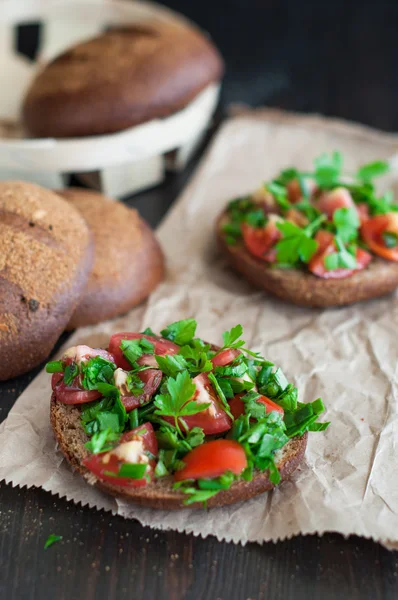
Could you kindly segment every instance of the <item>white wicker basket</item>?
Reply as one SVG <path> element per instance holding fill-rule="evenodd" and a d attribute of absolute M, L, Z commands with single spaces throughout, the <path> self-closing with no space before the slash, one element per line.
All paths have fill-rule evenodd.
<path fill-rule="evenodd" d="M 25 179 L 49 186 L 63 186 L 65 174 L 76 173 L 105 193 L 115 196 L 122 196 L 159 183 L 163 179 L 166 162 L 166 153 L 176 150 L 167 160 L 167 167 L 177 169 L 184 166 L 204 134 L 217 104 L 219 95 L 219 84 L 210 85 L 183 110 L 167 118 L 154 120 L 115 134 L 71 139 L 26 139 L 19 122 L 20 111 L 24 93 L 37 69 L 72 44 L 91 37 L 113 24 L 132 22 L 144 22 L 153 18 L 169 21 L 188 22 L 184 17 L 159 5 L 149 2 L 120 0 L 0 0 L 0 179 Z M 37 60 L 33 63 L 15 51 L 16 26 L 35 21 L 41 24 L 40 46 Z"/>

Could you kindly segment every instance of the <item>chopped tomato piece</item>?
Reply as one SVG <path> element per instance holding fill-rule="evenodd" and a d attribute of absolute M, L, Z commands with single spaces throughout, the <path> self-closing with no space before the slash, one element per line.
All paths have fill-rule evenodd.
<path fill-rule="evenodd" d="M 80 375 L 75 377 L 71 385 L 66 386 L 64 382 L 64 377 L 63 373 L 54 373 L 51 382 L 54 393 L 57 401 L 66 404 L 81 404 L 94 401 L 101 397 L 101 393 L 96 390 L 87 390 L 82 387 Z M 90 360 L 92 358 L 99 356 L 114 363 L 114 357 L 109 353 L 102 349 L 94 349 L 84 345 L 80 345 L 67 350 L 62 359 L 63 365 L 69 365 L 73 362 L 79 365 Z"/>
<path fill-rule="evenodd" d="M 167 340 L 139 333 L 129 332 L 115 334 L 111 337 L 109 345 L 109 352 L 113 355 L 117 366 L 127 370 L 131 370 L 131 365 L 125 357 L 120 347 L 122 341 L 124 340 L 145 339 L 154 344 L 154 349 L 156 354 L 159 355 L 175 354 L 179 352 L 179 346 Z"/>
<path fill-rule="evenodd" d="M 174 477 L 176 481 L 181 481 L 187 479 L 194 479 L 215 478 L 220 476 L 227 472 L 231 472 L 239 476 L 247 466 L 247 459 L 243 447 L 237 442 L 233 440 L 220 439 L 205 443 L 195 448 L 183 457 L 183 461 L 185 465 L 182 469 L 176 472 Z"/>
<path fill-rule="evenodd" d="M 234 396 L 229 402 L 230 409 L 231 413 L 235 419 L 244 414 L 244 403 L 241 398 L 242 394 L 239 394 Z M 264 411 L 267 413 L 274 411 L 276 411 L 283 415 L 284 411 L 282 407 L 277 404 L 267 397 L 265 396 L 261 396 L 255 401 L 264 405 L 266 410 Z"/>
<path fill-rule="evenodd" d="M 214 367 L 218 367 L 218 366 L 222 367 L 227 365 L 231 363 L 242 353 L 237 349 L 228 348 L 223 350 L 215 355 L 211 360 Z"/>
<path fill-rule="evenodd" d="M 197 389 L 192 399 L 199 403 L 211 403 L 208 408 L 198 413 L 180 418 L 178 423 L 183 430 L 185 426 L 180 422 L 183 420 L 189 430 L 195 427 L 201 427 L 206 435 L 218 434 L 229 430 L 232 424 L 231 420 L 223 408 L 221 402 L 216 394 L 206 373 L 201 373 L 192 380 L 195 384 Z M 174 424 L 174 417 L 163 417 L 165 421 Z"/>
<path fill-rule="evenodd" d="M 242 223 L 242 233 L 245 246 L 253 256 L 266 260 L 264 256 L 281 237 L 281 233 L 277 227 L 275 219 L 270 218 L 264 228 L 256 228 L 246 223 Z"/>
<path fill-rule="evenodd" d="M 357 248 L 356 256 L 357 268 L 355 269 L 340 268 L 332 270 L 327 270 L 325 266 L 325 258 L 329 255 L 337 251 L 333 234 L 321 230 L 316 233 L 315 239 L 318 243 L 318 250 L 309 262 L 308 267 L 310 272 L 319 277 L 326 279 L 339 279 L 346 278 L 363 269 L 368 265 L 372 258 L 370 254 L 361 248 Z"/>
<path fill-rule="evenodd" d="M 326 214 L 329 220 L 332 220 L 334 213 L 337 209 L 344 208 L 348 208 L 355 207 L 355 204 L 349 191 L 345 188 L 336 188 L 329 192 L 324 192 L 316 203 L 315 202 L 316 206 L 321 212 Z"/>
<path fill-rule="evenodd" d="M 54 373 L 52 376 L 51 383 L 53 391 L 54 391 L 56 400 L 65 404 L 81 404 L 94 401 L 101 397 L 101 393 L 96 390 L 85 390 L 77 384 L 73 384 L 72 386 L 66 386 L 64 382 L 64 377 L 63 373 Z"/>
<path fill-rule="evenodd" d="M 374 253 L 390 261 L 398 261 L 398 246 L 392 247 L 391 248 L 387 247 L 383 237 L 383 233 L 393 233 L 398 234 L 398 213 L 386 213 L 388 214 L 379 215 L 369 218 L 361 227 L 361 236 L 364 241 Z"/>
<path fill-rule="evenodd" d="M 129 431 L 124 433 L 120 439 L 120 443 L 131 441 L 137 439 L 139 439 L 143 441 L 144 450 L 149 452 L 156 457 L 158 453 L 158 445 L 156 436 L 153 427 L 152 423 L 147 422 Z"/>
<path fill-rule="evenodd" d="M 118 445 L 112 451 L 92 455 L 84 460 L 83 463 L 98 479 L 123 487 L 143 487 L 153 479 L 153 473 L 157 462 L 150 456 L 146 453 L 156 456 L 158 452 L 157 440 L 151 423 L 146 423 L 126 433 L 122 436 Z M 117 476 L 119 472 L 120 468 L 124 464 L 147 464 L 145 477 L 138 479 Z M 124 459 L 130 455 L 134 457 L 134 463 Z M 135 443 L 133 448 L 131 442 Z"/>
<path fill-rule="evenodd" d="M 158 369 L 148 369 L 137 373 L 140 380 L 145 384 L 141 394 L 137 395 L 138 396 L 125 394 L 121 396 L 121 400 L 126 409 L 127 413 L 149 402 L 157 390 L 162 380 L 162 372 Z"/>

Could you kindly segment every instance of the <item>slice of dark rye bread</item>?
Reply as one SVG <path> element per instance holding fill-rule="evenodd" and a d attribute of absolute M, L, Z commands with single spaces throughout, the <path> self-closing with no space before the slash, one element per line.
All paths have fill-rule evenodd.
<path fill-rule="evenodd" d="M 165 509 L 172 509 L 187 508 L 183 503 L 186 498 L 185 494 L 180 491 L 171 489 L 174 482 L 173 476 L 167 476 L 159 479 L 145 487 L 128 489 L 105 482 L 101 482 L 90 472 L 86 469 L 82 463 L 89 453 L 84 444 L 88 441 L 88 437 L 85 433 L 80 423 L 81 410 L 79 406 L 67 405 L 57 402 L 53 393 L 51 400 L 50 417 L 53 430 L 57 441 L 61 450 L 69 462 L 90 484 L 94 484 L 102 490 L 117 497 L 125 498 L 136 504 L 150 508 Z M 207 501 L 207 507 L 216 507 L 230 504 L 249 499 L 273 488 L 274 484 L 270 482 L 268 472 L 256 471 L 252 481 L 241 480 L 235 483 L 227 490 L 221 490 L 218 494 Z M 307 432 L 302 437 L 292 438 L 277 454 L 276 463 L 283 481 L 287 479 L 299 465 L 304 458 L 307 442 Z M 202 503 L 193 503 L 189 508 L 202 508 Z"/>
<path fill-rule="evenodd" d="M 299 269 L 279 269 L 273 268 L 263 261 L 251 255 L 242 242 L 232 245 L 227 244 L 223 230 L 223 226 L 230 220 L 225 210 L 216 221 L 216 233 L 219 247 L 231 266 L 245 277 L 252 284 L 282 299 L 301 306 L 315 307 L 321 308 L 346 305 L 381 296 L 393 292 L 398 286 L 398 263 L 387 261 L 374 256 L 368 267 L 348 278 L 337 280 L 319 278 L 307 271 Z"/>
<path fill-rule="evenodd" d="M 54 193 L 31 183 L 2 181 L 0 185 L 0 380 L 5 380 L 28 371 L 43 361 L 50 353 L 58 338 L 64 330 L 78 302 L 82 291 L 86 285 L 93 259 L 92 238 L 84 219 L 69 203 Z"/>
<path fill-rule="evenodd" d="M 84 217 L 93 236 L 95 248 L 95 259 L 88 283 L 74 312 L 68 325 L 69 330 L 110 319 L 127 312 L 146 298 L 164 277 L 164 259 L 163 254 L 153 232 L 136 211 L 115 200 L 110 199 L 99 193 L 77 188 L 70 188 L 58 192 L 72 204 Z"/>
<path fill-rule="evenodd" d="M 147 23 L 114 28 L 90 40 L 77 45 L 60 55 L 43 69 L 33 81 L 25 99 L 23 110 L 24 125 L 31 135 L 39 137 L 67 137 L 86 136 L 112 133 L 157 118 L 165 117 L 183 108 L 207 86 L 221 78 L 223 70 L 222 60 L 216 48 L 197 28 L 188 25 L 163 23 L 154 20 Z"/>

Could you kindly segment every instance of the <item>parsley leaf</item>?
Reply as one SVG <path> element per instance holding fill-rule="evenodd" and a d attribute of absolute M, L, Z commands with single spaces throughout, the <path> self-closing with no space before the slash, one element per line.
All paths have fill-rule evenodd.
<path fill-rule="evenodd" d="M 178 345 L 182 346 L 187 344 L 194 338 L 197 325 L 196 320 L 192 318 L 178 321 L 169 325 L 163 330 L 161 331 L 161 335 L 166 339 L 175 343 Z"/>
<path fill-rule="evenodd" d="M 50 534 L 47 539 L 44 545 L 44 549 L 48 549 L 50 547 L 55 543 L 63 539 L 63 536 L 56 535 L 54 534 Z"/>
<path fill-rule="evenodd" d="M 277 259 L 279 263 L 290 265 L 294 265 L 300 261 L 308 263 L 316 251 L 318 246 L 316 241 L 311 237 L 313 234 L 312 227 L 309 226 L 303 229 L 288 221 L 277 222 L 277 227 L 281 232 L 283 236 L 277 243 L 275 247 L 277 251 Z"/>
<path fill-rule="evenodd" d="M 72 385 L 73 381 L 79 374 L 79 369 L 78 365 L 74 362 L 71 362 L 70 364 L 66 366 L 64 373 L 64 382 L 66 386 L 68 386 Z"/>
<path fill-rule="evenodd" d="M 257 420 L 265 418 L 266 411 L 264 404 L 256 402 L 261 396 L 260 394 L 254 391 L 252 391 L 241 397 L 244 403 L 244 407 L 245 413 L 249 415 L 253 418 Z"/>
<path fill-rule="evenodd" d="M 185 370 L 188 366 L 187 362 L 184 357 L 180 353 L 175 355 L 167 355 L 161 356 L 155 355 L 156 360 L 161 371 L 167 376 L 175 377 L 178 373 Z"/>
<path fill-rule="evenodd" d="M 336 210 L 333 215 L 333 222 L 336 227 L 337 236 L 345 243 L 351 242 L 358 237 L 358 231 L 360 224 L 358 213 L 355 207 L 349 208 L 340 208 Z"/>
<path fill-rule="evenodd" d="M 92 454 L 96 454 L 107 451 L 111 450 L 113 447 L 113 442 L 116 442 L 120 436 L 111 429 L 104 429 L 104 430 L 94 433 L 89 441 L 84 445 Z"/>
<path fill-rule="evenodd" d="M 162 417 L 166 416 L 173 417 L 175 426 L 180 435 L 182 435 L 179 423 L 179 418 L 185 416 L 196 414 L 208 408 L 211 403 L 198 403 L 192 399 L 196 391 L 196 387 L 186 370 L 177 374 L 176 378 L 169 377 L 166 384 L 168 392 L 167 394 L 159 394 L 155 397 L 154 404 L 156 407 L 155 414 Z"/>
<path fill-rule="evenodd" d="M 356 269 L 358 266 L 356 258 L 345 246 L 342 239 L 336 234 L 335 239 L 338 251 L 331 254 L 325 257 L 324 262 L 325 268 L 328 270 L 333 270 L 341 268 L 352 269 Z"/>
<path fill-rule="evenodd" d="M 192 486 L 192 481 L 185 481 L 181 482 L 178 482 L 173 485 L 173 489 L 182 489 L 180 490 L 189 496 L 183 503 L 185 505 L 189 505 L 197 502 L 201 502 L 206 509 L 206 503 L 208 499 L 209 499 L 218 493 L 219 489 L 213 490 L 201 490 Z"/>
<path fill-rule="evenodd" d="M 47 363 L 45 368 L 47 373 L 54 373 L 63 372 L 64 368 L 63 364 L 61 360 L 57 361 L 51 361 Z"/>
<path fill-rule="evenodd" d="M 251 226 L 255 228 L 263 228 L 266 224 L 267 220 L 265 216 L 264 212 L 260 207 L 259 209 L 248 212 L 245 217 L 245 221 Z"/>
<path fill-rule="evenodd" d="M 269 183 L 265 184 L 266 190 L 270 192 L 273 196 L 278 205 L 284 210 L 288 210 L 291 206 L 287 196 L 287 191 L 285 187 L 276 181 L 272 181 Z"/>
<path fill-rule="evenodd" d="M 142 333 L 144 335 L 153 336 L 151 337 L 156 337 L 156 335 L 151 328 L 147 327 Z"/>
<path fill-rule="evenodd" d="M 314 178 L 318 186 L 322 188 L 327 187 L 332 187 L 336 185 L 340 177 L 343 166 L 343 158 L 341 153 L 336 151 L 329 155 L 326 153 L 322 154 L 314 160 L 315 169 Z"/>
<path fill-rule="evenodd" d="M 374 161 L 361 166 L 358 170 L 356 174 L 356 178 L 365 182 L 368 182 L 374 178 L 385 174 L 390 171 L 390 166 L 388 162 L 379 160 L 378 161 Z"/>
<path fill-rule="evenodd" d="M 276 467 L 274 460 L 275 451 L 282 447 L 287 443 L 289 439 L 285 432 L 285 426 L 282 415 L 275 411 L 267 414 L 261 419 L 252 425 L 249 420 L 249 415 L 241 415 L 235 422 L 232 431 L 232 437 L 238 441 L 244 447 L 248 462 L 248 471 L 247 476 L 250 477 L 252 469 L 256 468 L 263 471 L 269 468 L 269 476 L 271 481 L 275 484 L 279 483 L 280 479 L 280 475 Z"/>
<path fill-rule="evenodd" d="M 154 344 L 144 338 L 139 339 L 125 340 L 121 341 L 120 347 L 125 357 L 130 363 L 132 365 L 144 354 L 154 354 Z"/>
<path fill-rule="evenodd" d="M 300 404 L 298 409 L 293 412 L 286 412 L 284 418 L 286 429 L 286 435 L 290 438 L 300 435 L 301 436 L 306 431 L 313 427 L 318 417 L 325 409 L 322 399 L 319 398 L 312 403 Z M 320 424 L 316 424 L 314 431 L 322 431 L 328 427 L 329 423 L 324 423 Z"/>
<path fill-rule="evenodd" d="M 82 380 L 81 382 L 84 389 L 93 390 L 97 389 L 98 383 L 110 383 L 113 379 L 113 375 L 117 365 L 97 355 L 81 365 L 82 376 Z"/>
<path fill-rule="evenodd" d="M 228 416 L 233 420 L 234 420 L 234 418 L 230 410 L 229 405 L 216 377 L 213 373 L 209 373 L 208 378 L 209 376 L 209 379 L 212 383 L 217 394 L 217 395 L 221 401 L 224 409 Z"/>
<path fill-rule="evenodd" d="M 238 324 L 229 331 L 224 332 L 222 335 L 224 344 L 223 348 L 229 348 L 233 347 L 234 343 L 241 337 L 243 333 L 243 329 L 242 325 Z"/>

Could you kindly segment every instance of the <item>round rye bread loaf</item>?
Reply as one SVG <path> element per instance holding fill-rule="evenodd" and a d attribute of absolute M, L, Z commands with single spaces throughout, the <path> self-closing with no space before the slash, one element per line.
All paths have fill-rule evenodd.
<path fill-rule="evenodd" d="M 216 233 L 219 247 L 231 266 L 251 283 L 257 287 L 282 299 L 301 306 L 316 307 L 320 308 L 346 305 L 373 298 L 382 296 L 392 292 L 398 287 L 398 263 L 374 257 L 366 268 L 345 279 L 322 279 L 307 271 L 299 269 L 280 269 L 274 268 L 260 259 L 253 256 L 246 248 L 242 241 L 230 246 L 226 241 L 223 226 L 230 220 L 225 210 L 220 216 L 216 225 Z"/>
<path fill-rule="evenodd" d="M 33 184 L 21 182 L 0 182 L 0 380 L 5 380 L 24 373 L 40 363 L 47 357 L 69 320 L 78 302 L 82 291 L 86 285 L 93 258 L 93 250 L 90 232 L 82 216 L 67 202 L 56 194 Z"/>
<path fill-rule="evenodd" d="M 52 427 L 59 446 L 68 461 L 89 483 L 97 485 L 101 490 L 117 497 L 122 497 L 128 499 L 132 502 L 149 508 L 164 509 L 172 509 L 187 508 L 183 503 L 186 497 L 182 491 L 172 489 L 174 478 L 169 475 L 156 480 L 147 486 L 129 489 L 98 480 L 83 464 L 83 460 L 90 455 L 84 444 L 89 440 L 80 423 L 81 406 L 68 405 L 57 402 L 53 393 L 51 401 L 50 415 Z M 207 501 L 207 507 L 215 507 L 231 504 L 249 499 L 273 488 L 274 484 L 269 479 L 268 471 L 262 472 L 256 471 L 251 481 L 240 480 L 233 484 L 230 489 L 221 491 Z M 282 481 L 287 479 L 299 465 L 304 458 L 307 442 L 307 432 L 302 437 L 292 438 L 276 455 L 276 464 L 279 470 Z M 202 503 L 194 503 L 188 507 L 192 508 L 202 508 Z"/>
<path fill-rule="evenodd" d="M 94 263 L 87 285 L 69 322 L 68 329 L 84 326 L 115 317 L 128 311 L 145 299 L 164 277 L 164 258 L 160 247 L 152 231 L 136 211 L 117 201 L 112 200 L 98 193 L 78 188 L 71 188 L 57 192 L 68 200 L 83 216 L 93 236 L 95 251 Z"/>
<path fill-rule="evenodd" d="M 207 38 L 195 28 L 187 25 L 163 23 L 152 21 L 144 24 L 115 28 L 95 38 L 77 45 L 58 57 L 44 68 L 34 80 L 26 96 L 23 109 L 23 121 L 28 132 L 35 137 L 76 137 L 112 133 L 157 118 L 165 117 L 183 108 L 201 92 L 207 85 L 220 79 L 223 71 L 223 64 L 217 50 Z"/>

